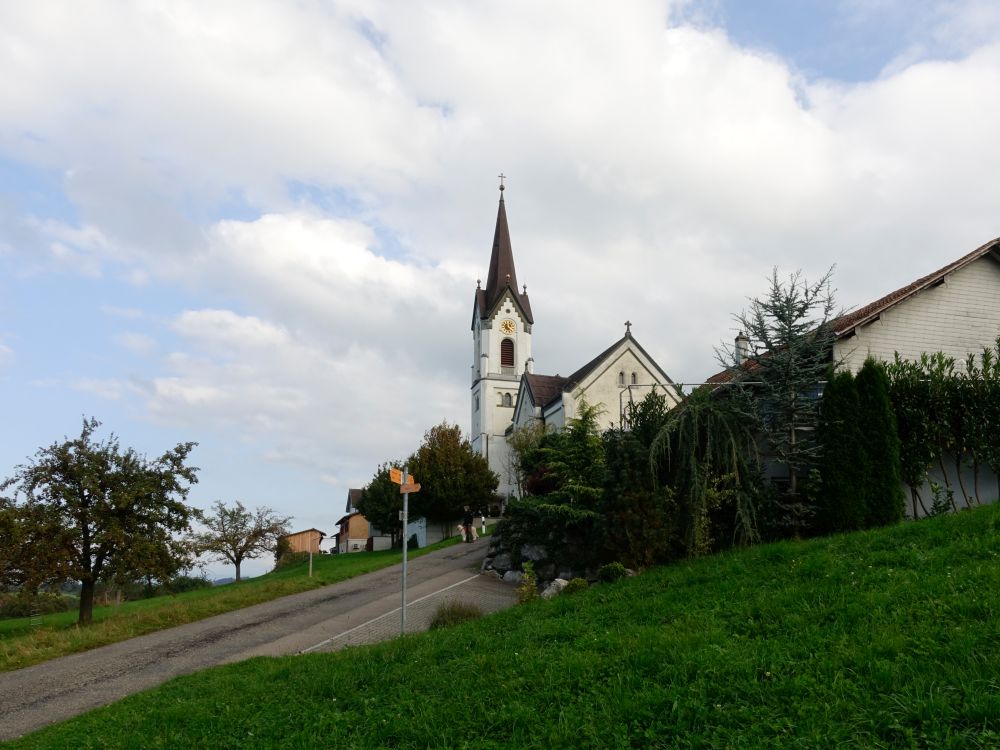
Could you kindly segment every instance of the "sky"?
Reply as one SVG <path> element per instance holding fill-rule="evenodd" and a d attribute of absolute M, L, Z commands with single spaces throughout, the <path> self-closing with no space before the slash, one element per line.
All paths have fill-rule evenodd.
<path fill-rule="evenodd" d="M 154 458 L 179 442 L 194 441 L 200 480 L 188 500 L 206 510 L 217 500 L 272 507 L 301 528 L 335 533 L 350 488 L 366 484 L 382 462 L 403 459 L 418 447 L 425 431 L 444 420 L 469 428 L 472 294 L 488 270 L 501 172 L 518 277 L 532 298 L 535 372 L 570 373 L 619 338 L 630 319 L 634 336 L 676 382 L 696 383 L 718 369 L 714 350 L 736 336 L 733 315 L 766 290 L 772 269 L 816 279 L 832 266 L 839 305 L 861 306 L 1000 236 L 1000 4 L 986 0 L 556 0 L 341 2 L 41 0 L 0 7 L 0 478 L 44 446 L 78 433 L 83 417 L 95 416 L 126 445 Z M 244 574 L 260 574 L 272 563 L 264 559 L 244 565 Z M 210 576 L 232 575 L 232 566 L 212 564 Z"/>

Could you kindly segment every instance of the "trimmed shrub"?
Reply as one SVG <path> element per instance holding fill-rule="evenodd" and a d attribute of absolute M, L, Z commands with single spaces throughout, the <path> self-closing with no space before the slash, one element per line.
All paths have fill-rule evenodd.
<path fill-rule="evenodd" d="M 819 466 L 820 481 L 816 494 L 816 529 L 820 534 L 864 529 L 867 510 L 866 495 L 870 472 L 860 425 L 860 410 L 858 394 L 854 378 L 848 370 L 829 376 L 821 401 L 818 437 L 822 452 Z"/>
<path fill-rule="evenodd" d="M 898 522 L 904 517 L 905 499 L 902 487 L 899 440 L 896 419 L 889 397 L 889 384 L 884 365 L 869 357 L 865 362 L 856 379 L 860 412 L 863 416 L 865 427 L 862 431 L 863 446 L 866 454 L 868 471 L 866 500 L 867 522 L 869 526 L 884 526 Z"/>
<path fill-rule="evenodd" d="M 589 588 L 589 584 L 584 578 L 572 578 L 563 589 L 562 594 L 569 594 Z"/>
<path fill-rule="evenodd" d="M 623 564 L 617 561 L 606 564 L 600 567 L 597 574 L 599 580 L 606 583 L 615 582 L 627 576 L 627 570 Z"/>

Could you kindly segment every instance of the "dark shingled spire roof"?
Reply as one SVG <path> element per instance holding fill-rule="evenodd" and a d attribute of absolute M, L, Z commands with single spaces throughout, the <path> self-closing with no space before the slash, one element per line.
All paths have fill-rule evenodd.
<path fill-rule="evenodd" d="M 488 275 L 485 289 L 476 290 L 480 316 L 486 318 L 508 287 L 512 295 L 522 309 L 527 322 L 534 323 L 527 293 L 518 291 L 518 287 L 504 200 L 501 193 Z"/>

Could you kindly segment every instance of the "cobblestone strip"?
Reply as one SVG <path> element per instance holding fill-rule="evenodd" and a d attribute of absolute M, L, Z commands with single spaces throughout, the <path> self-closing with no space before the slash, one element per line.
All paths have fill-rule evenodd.
<path fill-rule="evenodd" d="M 458 583 L 420 598 L 407 605 L 407 634 L 426 631 L 440 606 L 452 603 L 461 603 L 476 606 L 485 614 L 508 608 L 517 602 L 517 594 L 513 588 L 496 580 L 475 575 Z M 301 651 L 301 653 L 332 652 L 348 646 L 376 643 L 398 636 L 400 631 L 400 607 L 370 620 L 340 634 Z"/>

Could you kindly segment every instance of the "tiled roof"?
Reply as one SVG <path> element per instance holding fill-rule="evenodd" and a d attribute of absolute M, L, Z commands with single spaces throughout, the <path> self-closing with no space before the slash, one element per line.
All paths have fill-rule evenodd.
<path fill-rule="evenodd" d="M 1000 252 L 1000 237 L 985 244 L 968 254 L 936 271 L 921 278 L 859 309 L 846 314 L 832 321 L 833 329 L 837 338 L 841 338 L 849 334 L 858 326 L 867 323 L 886 310 L 919 292 L 938 283 L 949 274 L 962 268 L 991 252 Z"/>
<path fill-rule="evenodd" d="M 524 377 L 533 403 L 537 406 L 544 407 L 555 401 L 562 394 L 567 379 L 560 376 L 550 376 L 525 373 Z"/>
<path fill-rule="evenodd" d="M 363 489 L 353 488 L 348 490 L 348 497 L 347 506 L 344 512 L 350 513 L 353 509 L 357 508 L 363 493 Z"/>

